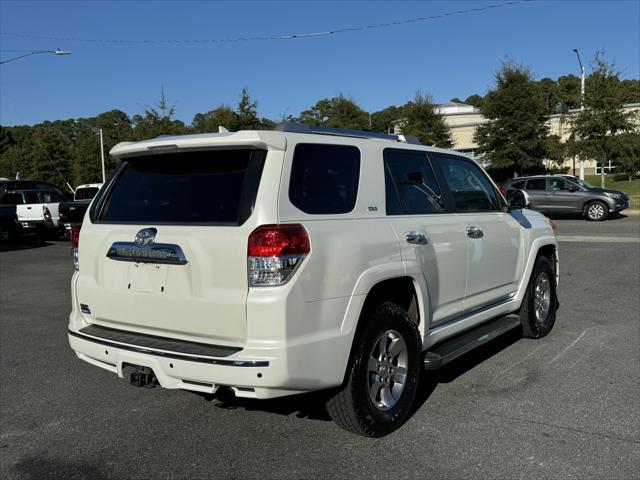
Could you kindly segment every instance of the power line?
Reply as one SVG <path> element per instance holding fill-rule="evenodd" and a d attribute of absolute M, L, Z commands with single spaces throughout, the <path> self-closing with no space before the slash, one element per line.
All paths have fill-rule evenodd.
<path fill-rule="evenodd" d="M 282 40 L 289 40 L 313 37 L 328 36 L 344 33 L 391 27 L 461 15 L 521 4 L 533 1 L 534 0 L 513 0 L 484 6 L 407 19 L 393 22 L 386 22 L 361 26 L 347 27 L 333 30 L 295 34 L 241 37 L 225 39 L 130 39 L 102 39 L 38 35 L 9 32 L 0 32 L 1 35 L 16 37 L 77 42 L 116 44 L 186 44 L 209 43 L 229 43 L 255 41 Z"/>

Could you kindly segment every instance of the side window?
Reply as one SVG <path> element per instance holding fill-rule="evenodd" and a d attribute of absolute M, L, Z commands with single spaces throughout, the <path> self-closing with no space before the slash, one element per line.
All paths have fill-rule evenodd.
<path fill-rule="evenodd" d="M 41 192 L 40 195 L 42 203 L 55 203 L 62 202 L 63 200 L 61 196 L 54 192 Z"/>
<path fill-rule="evenodd" d="M 454 199 L 456 212 L 476 212 L 501 211 L 501 204 L 493 186 L 482 171 L 474 162 L 451 157 L 437 155 L 437 160 Z"/>
<path fill-rule="evenodd" d="M 360 165 L 360 152 L 358 148 L 352 146 L 317 144 L 298 144 L 295 148 L 292 165 L 289 192 L 289 198 L 293 205 L 302 211 L 309 214 L 337 214 L 348 213 L 354 209 L 358 190 Z"/>
<path fill-rule="evenodd" d="M 384 149 L 384 158 L 386 185 L 387 215 L 400 214 L 425 214 L 443 212 L 445 207 L 437 180 L 424 152 L 395 149 Z"/>
<path fill-rule="evenodd" d="M 513 183 L 508 187 L 511 189 L 523 189 L 524 187 L 525 181 L 518 181 Z"/>
<path fill-rule="evenodd" d="M 577 184 L 568 180 L 564 179 L 553 178 L 549 180 L 550 186 L 550 190 L 555 191 L 568 191 L 573 190 L 575 191 L 580 189 Z"/>
<path fill-rule="evenodd" d="M 546 188 L 546 179 L 543 178 L 539 179 L 527 180 L 526 190 L 545 190 Z"/>
<path fill-rule="evenodd" d="M 25 199 L 27 204 L 36 204 L 41 203 L 37 192 L 26 192 L 24 193 Z"/>

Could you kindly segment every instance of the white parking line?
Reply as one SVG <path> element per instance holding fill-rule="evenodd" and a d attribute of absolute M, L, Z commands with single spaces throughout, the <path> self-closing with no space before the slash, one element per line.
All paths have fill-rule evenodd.
<path fill-rule="evenodd" d="M 640 243 L 640 238 L 632 237 L 622 237 L 600 236 L 567 236 L 560 235 L 556 238 L 560 242 L 578 242 L 601 243 Z"/>

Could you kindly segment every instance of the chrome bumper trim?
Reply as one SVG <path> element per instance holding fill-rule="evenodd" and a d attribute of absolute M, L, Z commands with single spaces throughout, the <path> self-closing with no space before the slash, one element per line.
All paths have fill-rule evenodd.
<path fill-rule="evenodd" d="M 265 360 L 229 360 L 167 351 L 127 344 L 88 335 L 68 329 L 68 334 L 75 337 L 88 341 L 115 348 L 151 355 L 182 360 L 218 365 L 238 367 L 269 367 L 269 361 Z"/>

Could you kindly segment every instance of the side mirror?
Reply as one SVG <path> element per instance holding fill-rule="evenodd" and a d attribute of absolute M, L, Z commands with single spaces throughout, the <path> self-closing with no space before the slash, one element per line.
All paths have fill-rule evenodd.
<path fill-rule="evenodd" d="M 528 194 L 522 190 L 515 190 L 510 193 L 509 198 L 509 204 L 510 210 L 521 210 L 528 207 L 530 203 Z"/>

